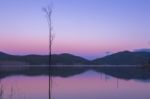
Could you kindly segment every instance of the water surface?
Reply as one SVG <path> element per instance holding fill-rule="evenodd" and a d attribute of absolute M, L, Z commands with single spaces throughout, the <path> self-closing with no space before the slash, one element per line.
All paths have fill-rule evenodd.
<path fill-rule="evenodd" d="M 97 72 L 93 70 L 89 70 L 70 76 L 65 77 L 59 76 L 53 76 L 52 95 L 52 99 L 150 99 L 150 93 L 149 95 L 150 89 L 150 84 L 149 79 L 125 79 L 117 77 L 112 77 L 112 75 L 108 75 L 103 73 Z M 0 99 L 48 99 L 48 76 L 46 75 L 26 76 L 28 75 L 9 75 L 9 76 L 1 78 L 0 83 Z"/>

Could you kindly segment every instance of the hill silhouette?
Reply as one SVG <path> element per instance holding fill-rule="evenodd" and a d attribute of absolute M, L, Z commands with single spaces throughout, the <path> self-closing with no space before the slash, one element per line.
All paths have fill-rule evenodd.
<path fill-rule="evenodd" d="M 11 55 L 1 52 L 0 53 L 0 62 L 1 64 L 5 62 L 5 63 L 8 62 L 8 63 L 11 62 L 20 62 L 32 65 L 48 65 L 48 57 L 50 56 L 46 55 L 27 55 L 23 56 Z M 53 54 L 52 57 L 52 64 L 55 65 L 68 65 L 83 64 L 89 64 L 89 61 L 81 57 L 70 54 L 65 53 L 63 54 Z"/>
<path fill-rule="evenodd" d="M 90 65 L 88 64 L 93 65 L 139 65 L 148 64 L 150 60 L 150 52 L 136 52 L 125 51 L 121 52 L 115 53 L 111 55 L 110 55 L 90 61 L 81 57 L 66 53 L 62 54 L 53 54 L 52 57 L 52 64 L 55 65 Z M 48 65 L 48 55 L 25 55 L 23 56 L 11 55 L 1 52 L 0 53 L 0 64 L 10 64 L 14 62 L 14 64 L 20 62 L 23 64 L 36 65 Z"/>
<path fill-rule="evenodd" d="M 123 51 L 124 52 L 120 52 L 107 56 L 102 58 L 98 58 L 92 61 L 94 65 L 95 64 L 103 64 L 107 65 L 105 64 L 116 65 L 139 65 L 148 64 L 150 57 L 150 52 L 137 52 Z"/>

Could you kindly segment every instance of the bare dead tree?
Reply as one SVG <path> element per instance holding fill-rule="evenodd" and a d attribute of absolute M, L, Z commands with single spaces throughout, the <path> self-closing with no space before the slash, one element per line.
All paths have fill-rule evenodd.
<path fill-rule="evenodd" d="M 49 33 L 49 99 L 51 99 L 52 87 L 52 79 L 51 75 L 52 71 L 52 43 L 54 38 L 54 34 L 52 32 L 52 17 L 51 19 L 52 15 L 52 6 L 46 6 L 48 7 L 44 7 L 43 10 L 46 16 L 47 21 L 48 25 Z"/>

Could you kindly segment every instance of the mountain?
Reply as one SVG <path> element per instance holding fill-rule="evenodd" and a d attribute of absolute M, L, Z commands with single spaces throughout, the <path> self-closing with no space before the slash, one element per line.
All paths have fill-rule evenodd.
<path fill-rule="evenodd" d="M 61 64 L 70 65 L 79 64 L 77 65 L 84 64 L 88 64 L 91 62 L 81 57 L 77 56 L 75 56 L 71 54 L 63 53 L 65 54 L 56 55 L 56 54 L 52 56 L 52 64 Z"/>
<path fill-rule="evenodd" d="M 133 51 L 135 52 L 150 52 L 150 49 L 146 48 L 144 49 L 137 49 Z"/>
<path fill-rule="evenodd" d="M 150 52 L 136 52 L 125 51 L 116 53 L 113 54 L 102 58 L 98 58 L 92 61 L 93 64 L 100 64 L 98 65 L 102 64 L 100 65 L 104 64 L 107 65 L 105 64 L 109 65 L 107 64 L 112 65 L 137 65 L 144 64 L 148 64 L 148 63 L 150 59 Z"/>
<path fill-rule="evenodd" d="M 63 54 L 53 54 L 52 57 L 52 64 L 55 65 L 86 65 L 90 64 L 97 65 L 133 65 L 148 64 L 150 60 L 150 52 L 141 52 L 137 51 L 133 52 L 127 51 L 123 51 L 121 52 L 116 53 L 100 58 L 98 58 L 92 61 L 87 60 L 81 57 L 70 54 L 65 53 Z M 49 60 L 48 55 L 27 55 L 23 56 L 11 55 L 1 52 L 0 53 L 0 64 L 21 64 L 38 65 L 48 65 Z"/>
<path fill-rule="evenodd" d="M 19 61 L 19 63 L 21 62 L 23 64 L 40 65 L 47 65 L 49 61 L 48 55 L 27 55 L 23 56 L 11 55 L 1 52 L 0 53 L 0 64 L 13 64 L 11 63 L 16 64 L 14 63 L 18 64 Z M 70 54 L 64 53 L 65 54 L 61 54 L 57 55 L 57 54 L 52 55 L 52 64 L 57 65 L 67 65 L 82 64 L 89 64 L 89 61 L 85 59 L 78 56 L 75 56 Z"/>

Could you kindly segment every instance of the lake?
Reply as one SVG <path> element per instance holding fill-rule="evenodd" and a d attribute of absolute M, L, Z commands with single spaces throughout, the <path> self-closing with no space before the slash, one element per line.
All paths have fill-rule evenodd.
<path fill-rule="evenodd" d="M 52 76 L 52 94 L 51 92 L 52 99 L 150 99 L 150 93 L 149 95 L 150 89 L 150 75 L 149 70 L 145 69 L 137 68 L 120 68 L 116 67 L 118 68 L 93 68 L 95 69 L 76 68 L 58 69 L 58 68 L 53 71 L 54 72 Z M 1 72 L 2 77 L 1 75 L 0 82 L 0 99 L 48 99 L 48 75 L 45 73 L 40 73 L 34 70 L 30 70 L 22 73 L 16 73 L 16 72 L 11 74 L 7 72 L 8 73 Z M 28 72 L 33 72 L 29 74 Z"/>

